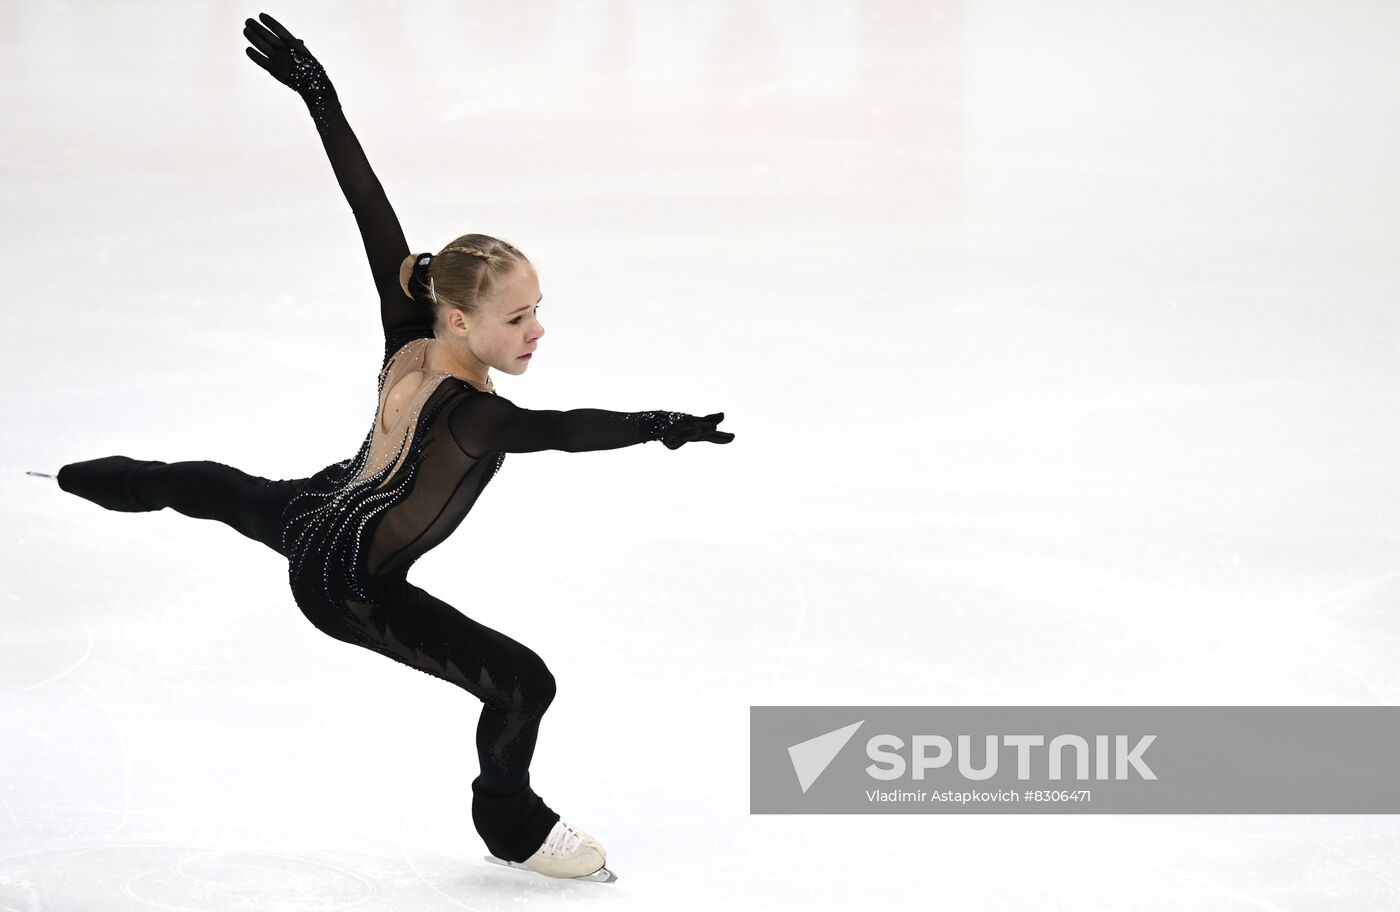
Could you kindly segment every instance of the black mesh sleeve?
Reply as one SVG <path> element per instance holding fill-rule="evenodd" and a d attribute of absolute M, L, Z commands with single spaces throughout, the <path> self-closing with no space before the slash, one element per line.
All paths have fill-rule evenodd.
<path fill-rule="evenodd" d="M 659 439 L 677 422 L 692 417 L 684 413 L 660 411 L 622 412 L 591 408 L 564 410 L 526 410 L 499 396 L 479 392 L 466 397 L 456 405 L 449 418 L 450 431 L 459 448 L 469 456 L 479 459 L 489 452 L 521 453 L 548 450 L 579 452 L 620 448 Z"/>
<path fill-rule="evenodd" d="M 432 335 L 433 316 L 430 310 L 405 294 L 399 282 L 399 268 L 410 252 L 398 219 L 358 140 L 339 105 L 317 108 L 314 98 L 308 97 L 307 101 L 338 182 L 355 216 L 369 262 L 372 277 L 380 299 L 381 318 L 386 344 L 384 363 L 408 340 Z"/>

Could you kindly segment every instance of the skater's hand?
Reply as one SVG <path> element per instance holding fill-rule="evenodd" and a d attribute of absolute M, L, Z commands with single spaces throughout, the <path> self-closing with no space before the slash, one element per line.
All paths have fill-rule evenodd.
<path fill-rule="evenodd" d="M 302 40 L 294 37 L 287 29 L 266 13 L 260 13 L 261 24 L 250 18 L 246 20 L 243 33 L 253 47 L 245 48 L 248 57 L 280 82 L 296 91 L 315 112 L 318 105 L 325 111 L 339 106 L 335 90 L 320 63 L 306 48 Z"/>
<path fill-rule="evenodd" d="M 665 435 L 662 439 L 667 448 L 674 450 L 686 443 L 702 441 L 723 444 L 731 442 L 735 437 L 733 433 L 717 431 L 716 427 L 725 415 L 721 412 L 702 417 L 688 417 L 676 423 Z"/>

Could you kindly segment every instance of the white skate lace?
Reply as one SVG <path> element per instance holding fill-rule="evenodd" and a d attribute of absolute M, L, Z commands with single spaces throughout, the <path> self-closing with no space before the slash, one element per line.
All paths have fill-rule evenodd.
<path fill-rule="evenodd" d="M 547 854 L 558 855 L 567 855 L 573 853 L 582 840 L 583 834 L 561 819 L 552 830 L 543 847 Z"/>

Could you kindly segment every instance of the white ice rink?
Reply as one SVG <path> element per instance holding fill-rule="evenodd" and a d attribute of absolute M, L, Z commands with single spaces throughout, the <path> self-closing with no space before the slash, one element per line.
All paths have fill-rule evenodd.
<path fill-rule="evenodd" d="M 195 3 L 0 2 L 0 119 L 5 281 L 0 664 L 0 911 L 616 909 L 1400 910 L 1400 820 L 1393 816 L 1061 815 L 751 816 L 747 808 L 750 705 L 1395 704 L 1400 640 L 1400 7 L 1386 2 L 886 2 Z M 455 537 L 417 563 L 411 581 L 539 652 L 561 687 L 542 727 L 531 779 L 548 804 L 604 842 L 617 884 L 572 884 L 488 865 L 469 816 L 478 702 L 456 687 L 321 634 L 295 607 L 279 557 L 223 526 L 173 513 L 110 513 L 22 472 L 115 453 L 151 460 L 215 459 L 270 478 L 302 477 L 353 454 L 371 424 L 382 339 L 364 250 L 303 102 L 244 57 L 243 18 L 273 14 L 322 60 L 416 252 L 474 231 L 510 239 L 538 266 L 547 334 L 527 375 L 495 377 L 501 393 L 523 407 L 724 411 L 734 444 L 511 456 Z"/>

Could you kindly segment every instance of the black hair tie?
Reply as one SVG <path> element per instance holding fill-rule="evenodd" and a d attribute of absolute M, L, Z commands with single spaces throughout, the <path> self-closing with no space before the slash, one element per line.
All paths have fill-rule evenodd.
<path fill-rule="evenodd" d="M 435 303 L 435 289 L 431 280 L 428 275 L 428 269 L 434 257 L 430 252 L 418 256 L 411 272 L 408 284 L 410 294 L 416 299 Z"/>

